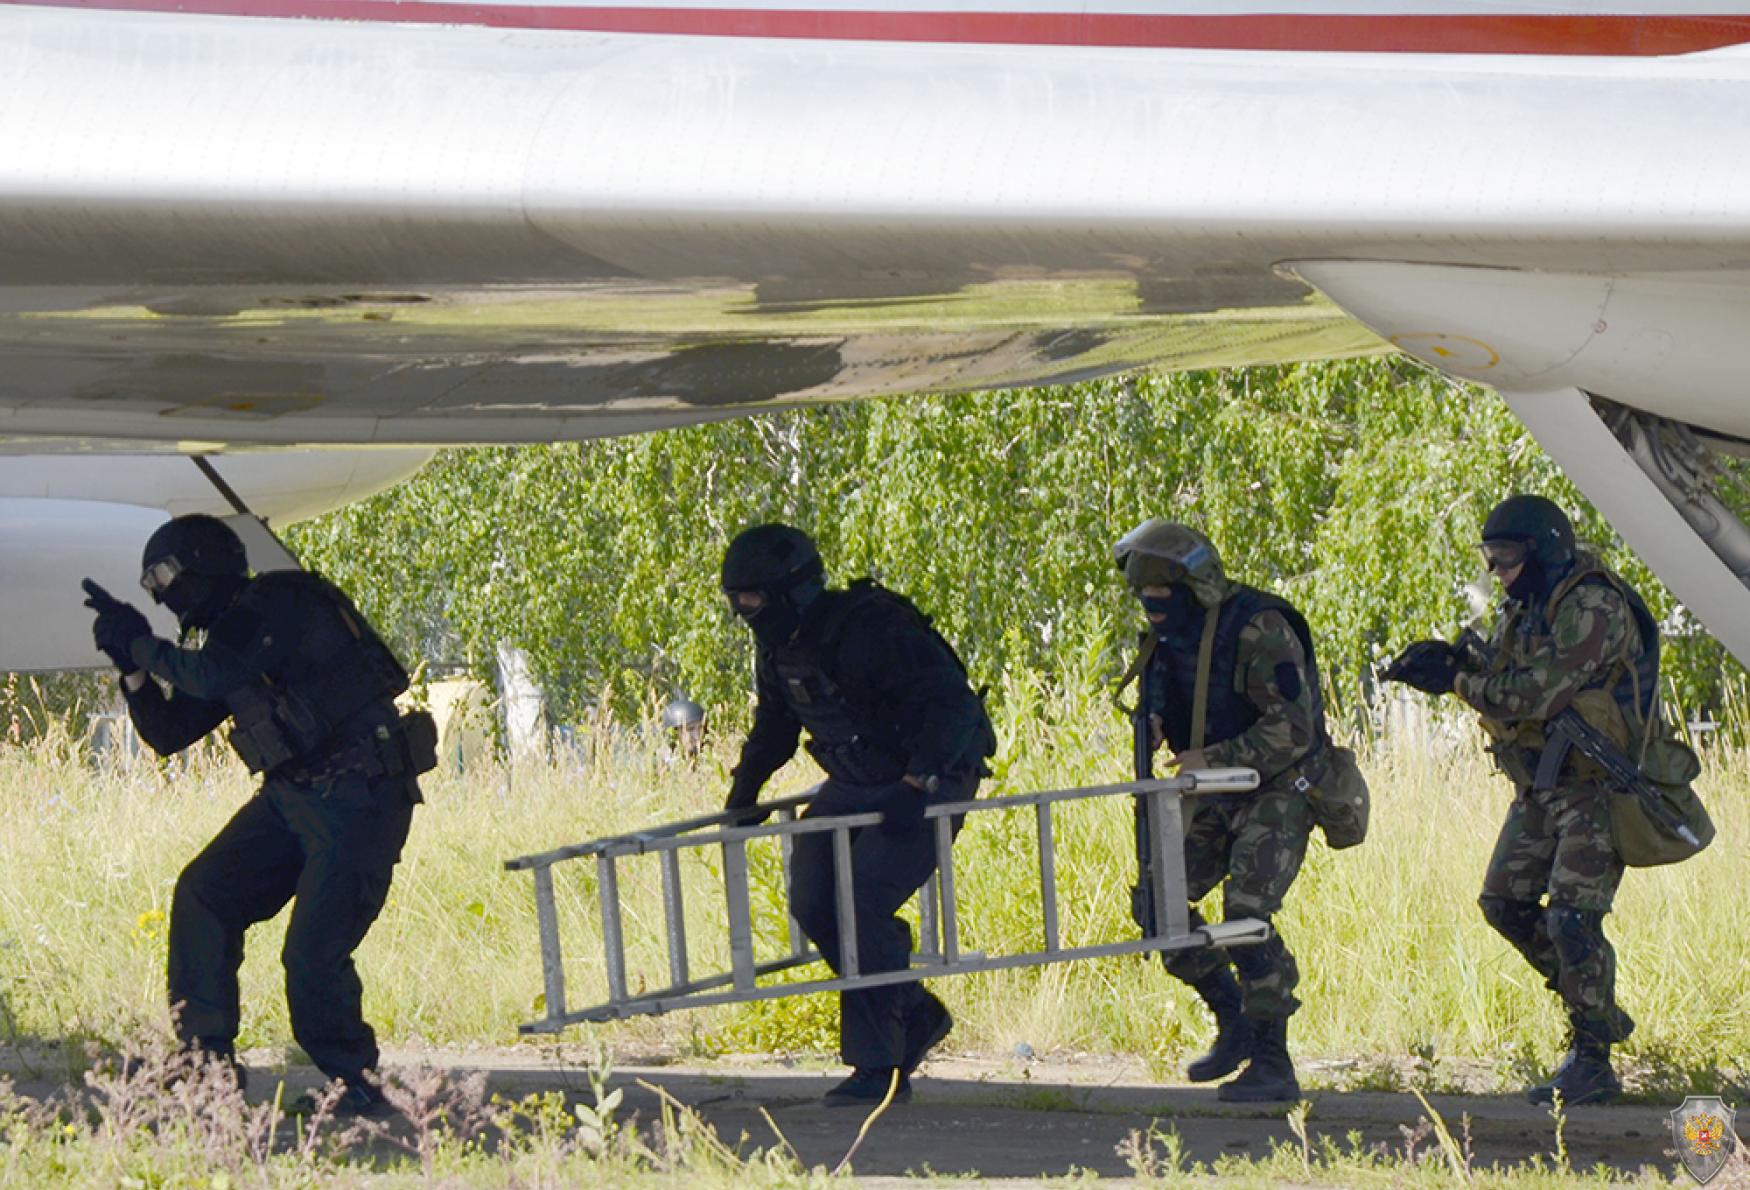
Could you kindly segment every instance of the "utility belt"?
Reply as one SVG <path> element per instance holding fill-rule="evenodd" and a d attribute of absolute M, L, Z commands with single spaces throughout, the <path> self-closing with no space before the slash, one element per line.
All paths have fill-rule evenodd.
<path fill-rule="evenodd" d="M 380 724 L 334 749 L 318 760 L 295 762 L 274 774 L 298 784 L 327 784 L 346 777 L 360 777 L 368 780 L 397 777 L 416 777 L 437 767 L 437 730 L 435 720 L 428 711 L 403 713 L 393 724 Z"/>
<path fill-rule="evenodd" d="M 428 713 L 398 716 L 391 697 L 377 682 L 346 696 L 317 701 L 295 689 L 276 686 L 265 679 L 241 686 L 225 697 L 233 726 L 227 738 L 252 774 L 366 772 L 424 772 L 435 766 L 436 726 Z"/>
<path fill-rule="evenodd" d="M 1570 749 L 1554 745 L 1546 737 L 1541 723 L 1521 722 L 1503 723 L 1485 718 L 1480 721 L 1489 739 L 1487 749 L 1499 770 L 1520 790 L 1547 789 L 1572 782 L 1593 780 L 1599 775 L 1595 765 Z M 1619 714 L 1613 723 L 1595 712 L 1587 721 L 1599 725 L 1619 744 L 1627 736 Z"/>
<path fill-rule="evenodd" d="M 875 785 L 896 781 L 905 775 L 905 761 L 857 737 L 834 743 L 826 743 L 812 739 L 807 744 L 808 752 L 829 776 L 854 784 Z"/>

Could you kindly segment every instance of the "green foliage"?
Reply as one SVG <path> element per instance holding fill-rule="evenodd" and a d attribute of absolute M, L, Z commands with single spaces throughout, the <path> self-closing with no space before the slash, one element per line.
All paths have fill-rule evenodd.
<path fill-rule="evenodd" d="M 1149 514 L 1192 521 L 1213 536 L 1235 577 L 1279 590 L 1301 604 L 1313 624 L 1336 703 L 1353 712 L 1371 688 L 1369 668 L 1385 652 L 1421 635 L 1450 635 L 1469 614 L 1462 586 L 1480 575 L 1474 544 L 1489 507 L 1515 490 L 1547 493 L 1575 514 L 1581 539 L 1596 543 L 1665 617 L 1675 606 L 1493 394 L 1455 385 L 1398 358 L 1165 376 L 1143 374 L 1062 388 L 832 406 L 582 445 L 449 451 L 397 490 L 296 529 L 296 544 L 310 562 L 350 588 L 377 622 L 414 656 L 486 670 L 500 639 L 525 648 L 562 719 L 603 702 L 619 718 L 636 718 L 677 686 L 736 721 L 748 705 L 750 644 L 716 591 L 721 552 L 736 531 L 765 519 L 789 519 L 815 534 L 839 582 L 869 572 L 914 598 L 957 644 L 978 679 L 1002 691 L 1019 672 L 1056 684 L 1113 675 L 1137 618 L 1111 568 L 1110 543 Z M 1742 673 L 1708 636 L 1679 640 L 1667 666 L 1681 704 L 1713 708 Z"/>

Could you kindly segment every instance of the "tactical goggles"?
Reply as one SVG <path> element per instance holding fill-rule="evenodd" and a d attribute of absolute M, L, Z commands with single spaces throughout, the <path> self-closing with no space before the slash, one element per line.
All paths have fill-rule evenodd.
<path fill-rule="evenodd" d="M 1207 564 L 1212 553 L 1207 546 L 1194 544 L 1183 550 L 1166 551 L 1150 543 L 1135 543 L 1126 538 L 1115 551 L 1115 566 L 1126 578 L 1133 590 L 1138 591 L 1145 587 L 1178 585 Z"/>
<path fill-rule="evenodd" d="M 1124 571 L 1133 554 L 1153 559 L 1176 576 L 1169 581 L 1179 581 L 1208 562 L 1212 554 L 1208 546 L 1197 542 L 1180 540 L 1166 543 L 1159 542 L 1160 522 L 1146 522 L 1119 541 L 1114 548 L 1114 559 L 1117 570 Z"/>
<path fill-rule="evenodd" d="M 725 593 L 732 610 L 735 614 L 744 618 L 751 617 L 765 608 L 769 600 L 763 591 L 749 589 L 726 591 Z"/>
<path fill-rule="evenodd" d="M 1485 567 L 1489 571 L 1500 573 L 1521 566 L 1526 560 L 1530 551 L 1529 544 L 1522 542 L 1506 540 L 1485 542 L 1480 546 Z"/>
<path fill-rule="evenodd" d="M 160 595 L 171 586 L 183 572 L 183 567 L 174 556 L 153 563 L 146 567 L 140 578 L 140 584 L 149 594 Z"/>

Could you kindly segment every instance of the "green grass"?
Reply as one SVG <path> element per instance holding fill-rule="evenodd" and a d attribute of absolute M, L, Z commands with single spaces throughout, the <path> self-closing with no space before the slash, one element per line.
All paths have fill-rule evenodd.
<path fill-rule="evenodd" d="M 1440 1085 L 1442 1062 L 1482 1060 L 1508 1085 L 1550 1063 L 1563 1042 L 1556 1001 L 1483 922 L 1474 900 L 1508 793 L 1465 737 L 1434 757 L 1405 748 L 1365 758 L 1375 799 L 1373 835 L 1362 848 L 1334 854 L 1317 842 L 1278 922 L 1304 973 L 1292 1042 L 1298 1055 L 1365 1058 L 1365 1086 L 1389 1083 L 1391 1061 L 1405 1063 L 1402 1085 Z M 251 792 L 246 773 L 218 751 L 166 763 L 93 761 L 77 743 L 54 731 L 32 745 L 0 748 L 0 1024 L 17 1038 L 119 1037 L 138 1021 L 161 1021 L 166 914 L 178 870 Z M 544 1012 L 530 876 L 501 868 L 504 858 L 715 809 L 727 787 L 728 741 L 696 767 L 669 767 L 652 750 L 607 736 L 591 742 L 590 757 L 431 779 L 386 911 L 359 954 L 370 1018 L 387 1044 L 514 1045 L 517 1025 Z M 1750 826 L 1741 756 L 1712 756 L 1701 786 L 1720 830 L 1711 850 L 1681 867 L 1629 872 L 1607 929 L 1618 947 L 1620 996 L 1641 1027 L 1623 1049 L 1632 1083 L 1654 1098 L 1742 1086 L 1746 1074 L 1728 1056 L 1750 1054 L 1750 943 L 1737 908 Z M 1152 961 L 1128 958 L 961 977 L 941 984 L 959 1022 L 950 1047 L 975 1052 L 1075 1050 L 1140 1055 L 1166 1075 L 1208 1034 L 1202 1009 Z M 975 816 L 956 847 L 964 948 L 998 953 L 1036 947 L 1040 929 L 1032 816 Z M 830 1051 L 836 1013 L 826 996 L 641 1019 L 575 1031 L 625 1052 Z M 1059 903 L 1065 944 L 1127 938 L 1132 865 L 1126 807 L 1082 804 L 1057 815 Z M 1126 739 L 1116 719 L 1084 705 L 1040 701 L 1002 726 L 1008 745 L 988 794 L 1120 780 Z M 593 862 L 557 867 L 570 1006 L 605 1000 Z M 633 989 L 667 982 L 658 867 L 651 856 L 624 862 L 621 883 Z M 284 919 L 253 931 L 243 975 L 243 1046 L 289 1044 L 278 957 Z M 728 965 L 715 861 L 685 866 L 694 972 Z M 763 954 L 785 948 L 775 846 L 754 851 L 755 899 Z M 779 791 L 803 786 L 811 773 L 798 763 L 773 783 Z"/>
<path fill-rule="evenodd" d="M 1554 1001 L 1483 923 L 1473 901 L 1508 792 L 1477 760 L 1476 742 L 1464 733 L 1433 755 L 1405 747 L 1365 758 L 1375 797 L 1373 838 L 1348 853 L 1315 848 L 1279 922 L 1305 973 L 1293 1044 L 1299 1056 L 1355 1059 L 1307 1080 L 1309 1087 L 1449 1090 L 1463 1082 L 1453 1071 L 1483 1068 L 1505 1089 L 1546 1067 L 1562 1043 Z M 177 872 L 252 790 L 246 773 L 217 749 L 169 762 L 100 760 L 53 727 L 33 742 L 0 747 L 0 1026 L 12 1042 L 100 1040 L 126 1051 L 163 1032 L 164 916 Z M 264 1144 L 263 1119 L 218 1098 L 155 1098 L 136 1083 L 111 1115 L 17 1098 L 0 1084 L 0 1185 L 345 1185 L 367 1170 L 379 1185 L 811 1186 L 829 1179 L 781 1149 L 731 1152 L 696 1118 L 632 1132 L 574 1112 L 556 1093 L 511 1104 L 469 1101 L 407 1142 L 332 1133 L 307 1144 L 295 1121 Z M 388 1045 L 513 1045 L 516 1025 L 543 1011 L 530 876 L 500 866 L 510 856 L 715 809 L 726 788 L 732 741 L 719 741 L 697 766 L 669 765 L 651 748 L 609 734 L 590 741 L 586 757 L 433 778 L 385 913 L 360 953 L 369 1015 Z M 1750 825 L 1741 755 L 1710 755 L 1702 786 L 1721 833 L 1710 852 L 1679 868 L 1629 873 L 1610 930 L 1619 950 L 1621 995 L 1641 1025 L 1625 1052 L 1633 1089 L 1662 1102 L 1692 1091 L 1742 1094 L 1745 1072 L 1725 1057 L 1750 1053 L 1750 955 L 1735 905 Z M 939 981 L 959 1023 L 949 1048 L 976 1053 L 1077 1050 L 1142 1056 L 1164 1078 L 1208 1035 L 1203 1013 L 1154 961 L 1128 958 Z M 1134 1136 L 1123 1151 L 1139 1185 L 1547 1186 L 1668 1183 L 1655 1176 L 1567 1170 L 1545 1158 L 1511 1169 L 1482 1169 L 1431 1141 L 1416 1155 L 1313 1139 L 1193 1167 L 1168 1131 Z M 1121 779 L 1126 733 L 1098 701 L 1012 690 L 993 794 Z M 817 996 L 576 1029 L 571 1035 L 618 1053 L 831 1052 L 835 1017 L 830 998 Z M 1031 947 L 1039 934 L 1031 816 L 975 818 L 957 846 L 966 948 L 997 952 Z M 1129 826 L 1124 806 L 1083 805 L 1058 815 L 1059 891 L 1065 943 L 1128 938 Z M 558 869 L 572 1005 L 604 996 L 591 863 Z M 277 955 L 283 922 L 256 929 L 244 971 L 244 1046 L 289 1046 Z M 634 988 L 666 979 L 657 869 L 647 857 L 626 862 L 622 882 Z M 685 871 L 695 972 L 727 961 L 713 865 L 698 861 Z M 775 847 L 755 853 L 756 904 L 766 953 L 783 948 Z M 1073 1093 L 1023 1090 L 1015 1103 L 1041 1111 L 1074 1110 Z M 782 791 L 802 786 L 812 774 L 797 764 L 774 783 Z M 66 1046 L 69 1070 L 84 1061 L 79 1046 Z"/>

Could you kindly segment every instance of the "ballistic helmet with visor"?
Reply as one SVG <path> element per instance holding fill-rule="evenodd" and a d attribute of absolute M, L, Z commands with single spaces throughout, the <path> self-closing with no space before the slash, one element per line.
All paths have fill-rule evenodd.
<path fill-rule="evenodd" d="M 769 598 L 781 596 L 803 583 L 824 577 L 824 566 L 815 543 L 806 533 L 785 524 L 771 523 L 753 527 L 739 534 L 728 547 L 722 564 L 721 583 L 723 591 L 732 597 L 739 592 L 760 592 Z"/>
<path fill-rule="evenodd" d="M 1499 503 L 1489 515 L 1483 528 L 1481 545 L 1486 563 L 1490 569 L 1509 570 L 1533 557 L 1552 574 L 1572 563 L 1575 553 L 1575 537 L 1571 522 L 1559 506 L 1545 497 L 1534 495 L 1515 495 Z"/>
<path fill-rule="evenodd" d="M 1114 547 L 1114 561 L 1134 593 L 1146 587 L 1184 585 L 1191 589 L 1200 603 L 1213 608 L 1226 596 L 1227 584 L 1219 557 L 1212 543 L 1200 533 L 1182 524 L 1151 518 L 1127 533 Z"/>
<path fill-rule="evenodd" d="M 246 550 L 239 536 L 220 519 L 204 514 L 190 514 L 174 518 L 157 529 L 147 541 L 142 558 L 141 587 L 155 595 L 161 595 L 184 573 L 212 577 L 245 576 L 248 566 Z"/>

